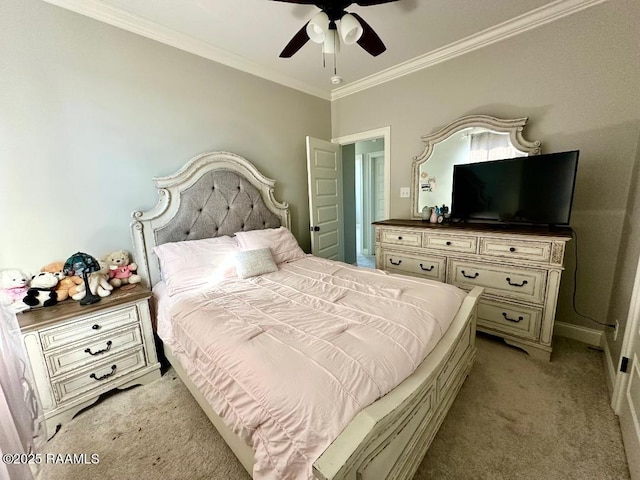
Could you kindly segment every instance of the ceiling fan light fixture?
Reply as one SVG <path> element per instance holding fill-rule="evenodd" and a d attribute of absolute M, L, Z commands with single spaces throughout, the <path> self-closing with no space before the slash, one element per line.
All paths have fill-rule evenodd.
<path fill-rule="evenodd" d="M 346 13 L 340 20 L 339 29 L 340 35 L 344 44 L 349 45 L 356 43 L 361 37 L 363 33 L 363 28 L 359 21 L 352 14 Z"/>
<path fill-rule="evenodd" d="M 307 34 L 310 40 L 314 42 L 319 44 L 323 43 L 328 36 L 328 32 L 329 18 L 327 14 L 323 11 L 321 11 L 312 18 L 308 23 L 306 29 Z"/>
<path fill-rule="evenodd" d="M 340 52 L 340 40 L 335 30 L 330 30 L 326 36 L 323 43 L 323 54 L 334 54 Z"/>

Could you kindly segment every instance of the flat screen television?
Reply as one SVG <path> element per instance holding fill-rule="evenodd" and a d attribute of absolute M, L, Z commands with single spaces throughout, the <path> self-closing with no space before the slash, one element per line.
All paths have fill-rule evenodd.
<path fill-rule="evenodd" d="M 579 151 L 564 152 L 460 165 L 454 165 L 452 204 L 451 213 L 453 218 L 468 221 L 500 222 L 518 224 L 569 225 L 578 161 Z"/>

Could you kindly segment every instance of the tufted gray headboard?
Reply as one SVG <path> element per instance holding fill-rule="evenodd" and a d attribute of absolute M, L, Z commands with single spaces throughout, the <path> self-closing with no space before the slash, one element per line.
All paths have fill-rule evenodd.
<path fill-rule="evenodd" d="M 159 197 L 158 204 L 149 211 L 134 211 L 131 227 L 134 259 L 138 265 L 138 271 L 147 287 L 151 287 L 160 280 L 159 263 L 153 251 L 154 246 L 170 242 L 201 239 L 234 234 L 239 231 L 284 227 L 291 228 L 288 204 L 276 201 L 273 195 L 275 180 L 266 178 L 245 158 L 229 152 L 210 152 L 195 157 L 173 175 L 154 178 Z"/>

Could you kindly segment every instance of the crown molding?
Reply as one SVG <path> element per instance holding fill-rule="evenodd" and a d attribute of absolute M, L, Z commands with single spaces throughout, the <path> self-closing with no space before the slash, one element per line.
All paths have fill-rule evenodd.
<path fill-rule="evenodd" d="M 381 71 L 377 73 L 335 89 L 331 93 L 331 101 L 339 99 L 429 67 L 514 36 L 599 4 L 603 3 L 608 0 L 559 0 L 462 39 L 418 57 Z"/>
<path fill-rule="evenodd" d="M 203 41 L 125 11 L 97 0 L 42 0 L 46 2 L 148 38 L 179 49 L 222 64 L 326 100 L 330 100 L 329 92 L 312 87 L 305 83 L 249 61 L 242 57 Z"/>
<path fill-rule="evenodd" d="M 138 16 L 98 0 L 42 0 L 49 3 L 131 32 L 245 72 L 323 99 L 331 101 L 348 96 L 432 66 L 511 37 L 596 5 L 606 2 L 608 0 L 559 0 L 435 50 L 328 92 L 255 63 L 221 48 Z"/>

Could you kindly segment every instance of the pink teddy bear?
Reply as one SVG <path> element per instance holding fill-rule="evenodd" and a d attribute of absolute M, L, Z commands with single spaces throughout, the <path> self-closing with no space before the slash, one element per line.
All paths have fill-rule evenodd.
<path fill-rule="evenodd" d="M 135 273 L 137 266 L 135 263 L 130 263 L 129 254 L 124 250 L 120 250 L 106 255 L 103 259 L 109 267 L 109 283 L 114 287 L 119 287 L 124 284 L 133 284 L 141 282 L 141 277 Z"/>

